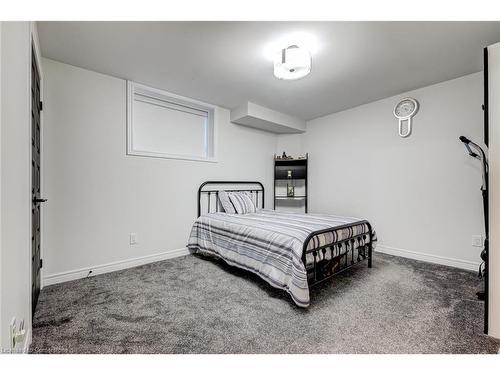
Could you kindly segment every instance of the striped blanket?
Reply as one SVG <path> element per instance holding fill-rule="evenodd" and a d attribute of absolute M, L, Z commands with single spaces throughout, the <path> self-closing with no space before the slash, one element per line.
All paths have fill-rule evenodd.
<path fill-rule="evenodd" d="M 220 257 L 229 264 L 252 272 L 258 275 L 274 287 L 287 291 L 298 306 L 305 307 L 309 306 L 309 293 L 306 270 L 302 260 L 303 245 L 306 239 L 312 232 L 328 228 L 333 228 L 361 220 L 356 218 L 314 214 L 299 214 L 279 212 L 271 210 L 260 210 L 255 213 L 242 215 L 221 213 L 212 213 L 203 215 L 197 219 L 192 228 L 187 247 L 192 251 L 204 253 Z M 359 233 L 366 232 L 367 228 L 362 225 L 341 230 L 337 230 L 313 237 L 307 248 L 313 248 L 330 243 L 335 240 L 339 240 L 351 237 Z M 373 242 L 377 241 L 376 236 L 373 232 Z"/>

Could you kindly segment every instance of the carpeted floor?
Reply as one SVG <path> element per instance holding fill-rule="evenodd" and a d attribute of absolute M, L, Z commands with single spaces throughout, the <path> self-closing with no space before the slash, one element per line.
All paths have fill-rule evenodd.
<path fill-rule="evenodd" d="M 312 290 L 310 309 L 296 308 L 286 293 L 272 288 L 252 274 L 228 266 L 222 262 L 189 256 L 150 264 L 135 268 L 47 287 L 42 291 L 33 324 L 32 353 L 497 353 L 500 342 L 482 334 L 483 304 L 474 298 L 481 284 L 474 273 L 376 253 L 373 269 L 369 269 L 363 264 Z"/>

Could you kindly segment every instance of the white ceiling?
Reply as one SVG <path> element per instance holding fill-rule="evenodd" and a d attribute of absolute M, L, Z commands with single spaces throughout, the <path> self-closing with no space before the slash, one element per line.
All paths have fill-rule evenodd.
<path fill-rule="evenodd" d="M 228 108 L 234 108 L 248 100 L 307 120 L 410 90 L 482 70 L 482 48 L 500 40 L 500 22 L 38 22 L 38 29 L 43 56 L 66 63 L 145 84 Z M 318 43 L 318 50 L 313 56 L 313 67 L 310 75 L 297 81 L 282 81 L 274 78 L 272 64 L 263 54 L 265 47 L 286 35 L 294 32 L 303 32 L 314 36 Z"/>

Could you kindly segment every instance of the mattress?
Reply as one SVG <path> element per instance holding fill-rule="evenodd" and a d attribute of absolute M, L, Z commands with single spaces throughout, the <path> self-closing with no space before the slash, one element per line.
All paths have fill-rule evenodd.
<path fill-rule="evenodd" d="M 336 241 L 352 238 L 359 234 L 368 232 L 367 224 L 358 224 L 362 219 L 330 215 L 314 214 L 300 214 L 280 212 L 269 210 L 260 210 L 255 213 L 242 215 L 221 213 L 211 213 L 200 216 L 193 225 L 187 246 L 192 251 L 213 255 L 222 258 L 229 264 L 255 273 L 275 287 L 287 291 L 298 306 L 307 307 L 310 303 L 306 267 L 314 260 L 310 254 L 306 259 L 306 265 L 302 261 L 303 246 L 307 238 L 314 232 L 330 228 L 333 230 L 312 237 L 307 248 L 311 249 L 330 244 Z M 376 234 L 372 232 L 372 246 L 375 246 Z M 323 256 L 328 257 L 328 252 Z"/>

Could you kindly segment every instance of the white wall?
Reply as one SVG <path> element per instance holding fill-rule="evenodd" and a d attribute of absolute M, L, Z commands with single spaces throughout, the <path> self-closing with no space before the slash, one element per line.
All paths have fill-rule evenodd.
<path fill-rule="evenodd" d="M 1 310 L 1 338 L 0 347 L 4 350 L 10 350 L 9 335 L 9 326 L 11 319 L 15 317 L 18 323 L 23 318 L 27 331 L 31 326 L 31 203 L 31 141 L 30 108 L 31 26 L 29 22 L 3 22 L 1 36 L 1 77 L 0 94 L 1 99 L 0 178 L 1 185 L 0 194 L 1 209 L 0 222 L 0 264 L 1 288 L 0 292 Z"/>
<path fill-rule="evenodd" d="M 488 62 L 489 88 L 489 185 L 489 211 L 490 217 L 489 240 L 489 312 L 489 334 L 500 339 L 500 225 L 500 105 L 498 105 L 500 98 L 500 43 L 488 47 L 489 63 Z"/>
<path fill-rule="evenodd" d="M 2 63 L 3 58 L 2 51 L 2 32 L 3 22 L 0 21 L 0 157 L 2 154 L 2 120 L 3 114 L 2 107 L 3 109 L 2 96 L 3 87 L 2 84 L 2 77 L 3 73 L 2 68 L 3 64 Z M 3 331 L 4 333 L 3 322 L 2 307 L 3 305 L 1 293 L 3 287 L 2 272 L 1 262 L 0 264 L 0 347 L 3 347 Z M 2 208 L 2 181 L 1 164 L 0 160 L 0 263 L 2 259 L 2 214 L 1 216 Z"/>
<path fill-rule="evenodd" d="M 373 221 L 378 233 L 382 250 L 471 269 L 478 265 L 480 249 L 471 247 L 471 234 L 483 234 L 479 163 L 467 156 L 457 136 L 464 135 L 476 140 L 482 139 L 482 74 L 478 73 L 365 105 L 308 122 L 306 134 L 279 136 L 229 123 L 229 110 L 218 108 L 218 163 L 146 158 L 126 156 L 126 81 L 45 59 L 43 63 L 45 78 L 44 123 L 44 190 L 48 201 L 44 213 L 44 274 L 46 282 L 57 282 L 83 275 L 96 266 L 149 256 L 184 247 L 196 212 L 196 189 L 202 181 L 210 179 L 248 179 L 264 181 L 267 193 L 266 206 L 272 208 L 272 153 L 286 151 L 293 154 L 310 152 L 309 199 L 310 212 L 327 212 L 365 217 Z M 392 113 L 393 105 L 404 96 L 414 96 L 422 106 L 414 121 L 414 133 L 404 140 L 397 135 L 397 122 Z M 138 245 L 129 245 L 129 233 L 138 233 Z"/>
<path fill-rule="evenodd" d="M 305 135 L 280 136 L 277 144 L 278 152 L 286 151 L 293 154 L 309 152 L 309 202 L 310 212 L 326 212 L 367 218 L 373 222 L 379 238 L 379 250 L 405 256 L 463 267 L 475 270 L 479 262 L 480 248 L 471 247 L 471 235 L 484 233 L 480 188 L 481 182 L 480 163 L 467 155 L 458 138 L 462 134 L 482 143 L 482 73 L 476 73 L 309 121 Z M 412 136 L 404 139 L 398 136 L 398 123 L 391 111 L 397 101 L 408 95 L 420 101 L 420 110 L 414 119 Z"/>
<path fill-rule="evenodd" d="M 266 185 L 266 207 L 271 207 L 272 181 L 272 158 L 276 148 L 276 135 L 229 123 L 229 110 L 216 108 L 218 138 L 217 163 L 126 156 L 126 81 L 46 59 L 43 63 L 45 78 L 44 121 L 44 188 L 47 201 L 44 213 L 44 273 L 46 282 L 55 282 L 70 278 L 67 272 L 156 254 L 185 247 L 192 224 L 196 216 L 196 194 L 200 183 L 206 180 L 260 180 Z M 129 236 L 132 232 L 138 234 L 138 245 L 129 246 Z"/>

